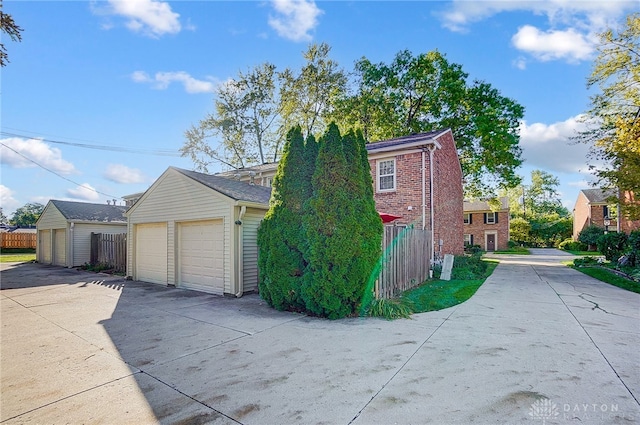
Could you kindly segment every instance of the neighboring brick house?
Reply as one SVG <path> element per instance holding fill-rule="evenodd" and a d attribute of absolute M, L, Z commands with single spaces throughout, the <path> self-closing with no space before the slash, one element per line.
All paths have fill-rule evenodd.
<path fill-rule="evenodd" d="M 617 204 L 610 201 L 611 198 L 617 196 L 614 190 L 605 190 L 598 188 L 581 190 L 577 198 L 573 211 L 574 218 L 573 225 L 573 239 L 577 240 L 580 232 L 586 227 L 592 225 L 598 226 L 608 231 L 620 231 L 628 234 L 633 230 L 640 230 L 640 220 L 635 221 L 622 218 L 619 223 L 616 219 L 617 213 Z M 628 198 L 633 195 L 626 193 L 623 195 Z"/>
<path fill-rule="evenodd" d="M 463 228 L 461 218 L 463 211 L 462 171 L 451 129 L 418 134 L 372 143 L 366 144 L 374 185 L 374 194 L 377 211 L 400 216 L 394 223 L 403 224 L 413 224 L 420 228 L 433 229 L 434 253 L 441 258 L 445 254 L 461 254 L 463 250 Z"/>
<path fill-rule="evenodd" d="M 508 249 L 510 218 L 509 200 L 506 196 L 500 199 L 501 206 L 499 210 L 492 210 L 487 201 L 464 201 L 463 213 L 464 233 L 464 245 L 478 245 L 484 250 L 489 252 L 499 250 Z"/>
<path fill-rule="evenodd" d="M 462 172 L 451 129 L 419 134 L 366 144 L 374 187 L 374 196 L 377 210 L 382 213 L 400 216 L 393 223 L 402 225 L 413 224 L 419 228 L 434 229 L 434 253 L 441 258 L 445 253 L 458 254 L 463 253 L 463 227 L 460 218 L 463 212 Z M 220 173 L 218 175 L 243 181 L 252 181 L 257 185 L 270 186 L 277 169 L 277 162 Z"/>

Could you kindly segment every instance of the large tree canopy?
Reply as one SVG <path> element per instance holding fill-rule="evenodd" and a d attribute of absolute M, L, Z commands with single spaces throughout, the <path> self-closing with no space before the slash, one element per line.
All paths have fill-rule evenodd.
<path fill-rule="evenodd" d="M 640 12 L 628 16 L 623 27 L 617 32 L 611 29 L 600 34 L 597 57 L 587 83 L 589 87 L 596 86 L 600 91 L 591 97 L 591 108 L 586 115 L 586 119 L 592 127 L 579 135 L 579 139 L 592 145 L 590 158 L 592 162 L 596 160 L 604 160 L 608 165 L 602 168 L 592 165 L 601 186 L 614 188 L 623 192 L 628 191 L 635 192 L 636 198 L 640 192 Z M 629 217 L 640 219 L 640 205 L 632 202 L 622 202 L 622 213 Z"/>
<path fill-rule="evenodd" d="M 10 222 L 13 226 L 23 227 L 34 226 L 42 213 L 45 207 L 45 206 L 39 203 L 28 203 L 23 206 L 17 209 L 14 213 Z"/>
<path fill-rule="evenodd" d="M 450 62 L 438 50 L 415 56 L 406 50 L 398 53 L 390 64 L 381 63 L 375 64 L 364 58 L 356 63 L 356 87 L 354 92 L 341 99 L 335 119 L 344 127 L 357 126 L 362 128 L 367 140 L 372 141 L 441 129 L 451 128 L 454 134 L 466 183 L 465 191 L 471 196 L 495 192 L 496 187 L 508 187 L 520 183 L 515 170 L 522 162 L 519 144 L 519 123 L 523 116 L 524 108 L 513 100 L 502 96 L 499 91 L 486 82 L 476 81 L 470 84 L 461 66 Z"/>

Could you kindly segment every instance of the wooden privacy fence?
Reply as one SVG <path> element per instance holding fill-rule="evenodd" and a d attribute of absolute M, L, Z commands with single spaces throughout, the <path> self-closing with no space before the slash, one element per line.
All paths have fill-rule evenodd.
<path fill-rule="evenodd" d="M 383 259 L 381 271 L 375 287 L 375 295 L 378 299 L 383 298 L 387 299 L 395 297 L 403 292 L 424 282 L 429 276 L 431 248 L 431 234 L 428 230 L 416 229 L 412 227 L 390 226 L 385 226 L 383 236 Z"/>
<path fill-rule="evenodd" d="M 36 248 L 37 234 L 35 233 L 27 233 L 1 232 L 1 248 L 29 248 L 34 249 Z"/>
<path fill-rule="evenodd" d="M 99 264 L 104 265 L 116 272 L 122 272 L 126 271 L 126 233 L 115 234 L 91 233 L 91 243 L 90 264 L 95 265 Z"/>

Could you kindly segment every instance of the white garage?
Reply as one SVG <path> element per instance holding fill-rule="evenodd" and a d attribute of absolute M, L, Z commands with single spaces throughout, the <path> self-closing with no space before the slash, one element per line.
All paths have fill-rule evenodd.
<path fill-rule="evenodd" d="M 127 274 L 132 279 L 165 285 L 169 285 L 216 294 L 229 294 L 237 296 L 257 290 L 257 228 L 267 210 L 271 192 L 270 188 L 254 185 L 232 179 L 169 167 L 126 213 L 129 225 Z"/>
<path fill-rule="evenodd" d="M 37 234 L 36 260 L 40 263 L 69 267 L 76 267 L 81 266 L 91 261 L 91 233 L 118 234 L 124 234 L 127 230 L 126 218 L 124 214 L 126 207 L 114 205 L 55 200 L 49 200 L 36 224 Z"/>

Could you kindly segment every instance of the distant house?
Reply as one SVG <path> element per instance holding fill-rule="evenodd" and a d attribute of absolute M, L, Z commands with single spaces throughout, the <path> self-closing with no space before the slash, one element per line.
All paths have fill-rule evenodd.
<path fill-rule="evenodd" d="M 127 233 L 127 223 L 124 214 L 126 207 L 122 206 L 55 200 L 49 200 L 36 224 L 37 234 L 36 260 L 41 263 L 70 267 L 80 266 L 90 261 L 91 249 L 91 233 L 108 233 L 112 234 Z"/>
<path fill-rule="evenodd" d="M 257 291 L 258 280 L 257 257 L 257 229 L 269 206 L 270 188 L 218 176 L 205 174 L 173 167 L 169 167 L 131 207 L 126 214 L 128 220 L 127 275 L 136 280 L 197 290 L 217 294 L 229 294 L 239 296 L 246 292 Z"/>
<path fill-rule="evenodd" d="M 465 200 L 463 208 L 464 240 L 464 245 L 478 245 L 484 250 L 490 252 L 498 250 L 508 249 L 510 218 L 509 200 L 506 196 L 500 199 L 500 209 L 496 210 L 492 210 L 488 202 L 480 200 L 472 201 Z"/>
<path fill-rule="evenodd" d="M 573 239 L 577 240 L 580 232 L 586 227 L 593 225 L 600 227 L 607 231 L 630 233 L 631 231 L 640 229 L 640 220 L 617 219 L 618 213 L 618 204 L 610 200 L 618 197 L 616 190 L 606 190 L 599 188 L 581 190 L 577 198 L 573 211 L 574 218 L 573 231 Z M 628 193 L 622 195 L 626 197 L 632 196 Z"/>

